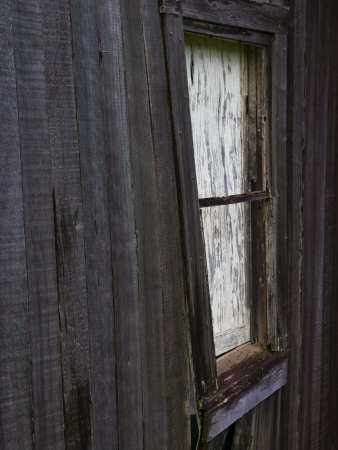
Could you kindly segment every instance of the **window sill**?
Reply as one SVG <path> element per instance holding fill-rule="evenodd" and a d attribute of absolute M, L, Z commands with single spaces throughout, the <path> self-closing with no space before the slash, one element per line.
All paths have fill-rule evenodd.
<path fill-rule="evenodd" d="M 241 346 L 217 359 L 217 373 L 218 389 L 216 393 L 200 400 L 200 408 L 202 415 L 202 425 L 201 442 L 207 443 L 227 428 L 244 414 L 282 387 L 286 383 L 287 375 L 287 352 L 273 352 L 266 350 L 259 346 L 249 343 Z"/>

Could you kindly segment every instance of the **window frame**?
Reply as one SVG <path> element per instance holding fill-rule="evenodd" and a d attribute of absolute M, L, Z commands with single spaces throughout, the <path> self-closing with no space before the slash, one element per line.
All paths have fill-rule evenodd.
<path fill-rule="evenodd" d="M 286 320 L 287 291 L 286 266 L 287 259 L 286 244 L 287 233 L 286 214 L 287 210 L 286 195 L 286 60 L 288 8 L 276 5 L 255 3 L 245 0 L 239 0 L 235 3 L 218 0 L 207 2 L 203 0 L 164 0 L 161 10 L 163 14 L 172 117 L 182 230 L 183 253 L 185 261 L 187 298 L 190 335 L 190 348 L 194 379 L 195 393 L 200 414 L 201 442 L 209 442 L 243 414 L 266 398 L 286 383 L 287 371 L 287 343 Z M 263 267 L 264 278 L 260 280 L 264 293 L 252 301 L 252 344 L 246 344 L 216 359 L 215 354 L 210 303 L 208 293 L 207 276 L 204 257 L 204 245 L 201 227 L 195 168 L 185 58 L 184 31 L 191 33 L 206 34 L 251 44 L 265 45 L 269 62 L 268 78 L 270 86 L 268 90 L 270 123 L 269 127 L 271 164 L 270 198 L 257 216 L 258 227 L 264 241 L 265 250 L 256 252 L 257 267 Z M 258 363 L 261 368 L 258 374 L 255 370 Z M 233 381 L 223 383 L 224 377 Z"/>

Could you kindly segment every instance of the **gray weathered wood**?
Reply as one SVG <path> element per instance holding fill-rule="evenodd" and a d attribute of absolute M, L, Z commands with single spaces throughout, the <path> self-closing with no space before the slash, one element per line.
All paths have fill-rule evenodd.
<path fill-rule="evenodd" d="M 321 396 L 320 444 L 323 448 L 336 448 L 338 444 L 337 422 L 338 412 L 337 406 L 338 390 L 336 374 L 337 374 L 338 360 L 336 352 L 338 338 L 337 327 L 337 315 L 338 281 L 337 277 L 338 255 L 338 181 L 337 177 L 338 167 L 337 147 L 338 143 L 338 131 L 337 124 L 338 120 L 337 89 L 338 63 L 338 33 L 335 25 L 338 19 L 338 5 L 332 1 L 325 5 L 328 12 L 325 30 L 330 37 L 324 40 L 329 44 L 328 89 L 329 94 L 327 111 L 328 123 L 326 172 L 326 187 L 325 200 L 326 204 L 325 227 L 325 258 L 324 262 L 325 270 L 324 275 L 323 342 Z"/>
<path fill-rule="evenodd" d="M 330 13 L 325 1 L 316 2 L 310 1 L 307 4 L 306 29 L 308 50 L 306 54 L 306 61 L 308 68 L 305 88 L 307 106 L 306 115 L 305 147 L 303 155 L 303 263 L 301 317 L 302 331 L 302 347 L 300 399 L 299 448 L 307 448 L 312 449 L 321 448 L 320 424 L 321 420 L 321 389 L 323 340 L 323 311 L 325 260 L 325 215 L 326 163 L 327 151 L 323 151 L 327 144 L 328 122 L 327 114 L 328 98 L 333 94 L 328 91 L 328 84 L 329 48 L 327 44 L 327 26 Z M 310 69 L 311 77 L 308 73 Z"/>
<path fill-rule="evenodd" d="M 288 82 L 288 127 L 289 125 L 287 152 L 287 170 L 290 175 L 287 187 L 288 191 L 288 262 L 289 282 L 288 345 L 292 350 L 289 356 L 289 371 L 288 382 L 282 393 L 282 410 L 286 412 L 281 415 L 280 448 L 299 449 L 299 439 L 298 424 L 300 395 L 299 397 L 301 379 L 299 375 L 301 360 L 301 304 L 300 300 L 301 292 L 301 277 L 302 271 L 301 267 L 302 249 L 302 191 L 303 187 L 302 156 L 304 149 L 305 115 L 305 61 L 306 45 L 305 34 L 306 12 L 306 0 L 299 0 L 295 2 L 289 2 L 292 16 L 295 17 L 295 23 L 288 38 L 288 79 L 293 81 Z"/>
<path fill-rule="evenodd" d="M 103 56 L 98 27 L 98 14 L 96 5 L 92 2 L 75 0 L 70 2 L 74 57 L 74 67 L 81 168 L 82 198 L 83 204 L 88 305 L 90 353 L 91 362 L 92 435 L 93 446 L 100 448 L 118 448 L 119 437 L 117 416 L 116 365 L 116 348 L 113 288 L 112 246 L 112 239 L 125 241 L 124 235 L 111 236 L 109 202 L 107 161 L 106 156 L 112 145 L 106 145 L 105 120 L 104 116 L 102 60 Z M 135 368 L 135 385 L 131 385 L 125 393 L 127 402 L 128 394 L 134 400 L 135 414 L 140 414 L 139 400 L 133 394 L 139 376 L 137 360 L 130 358 Z M 131 446 L 139 447 L 137 422 L 133 410 L 130 410 L 130 420 L 135 428 L 130 436 Z M 123 413 L 124 402 L 121 402 L 121 419 L 122 429 L 126 419 Z M 108 112 L 107 125 L 112 112 L 107 106 Z M 109 5 L 100 3 L 104 11 Z M 134 338 L 137 352 L 138 340 Z M 126 292 L 125 302 L 130 298 Z M 137 314 L 134 309 L 130 316 Z M 130 383 L 130 379 L 125 376 L 125 380 Z M 121 390 L 124 382 L 121 377 Z M 107 20 L 111 19 L 111 15 L 107 15 Z M 130 337 L 137 336 L 137 332 Z M 131 281 L 130 286 L 134 286 Z"/>
<path fill-rule="evenodd" d="M 166 417 L 165 394 L 163 316 L 162 303 L 161 270 L 159 239 L 160 230 L 159 225 L 157 189 L 154 166 L 153 139 L 151 132 L 151 112 L 149 108 L 149 88 L 147 82 L 147 70 L 145 62 L 145 54 L 141 7 L 139 1 L 133 0 L 127 2 L 121 1 L 121 8 L 122 34 L 124 45 L 126 92 L 127 99 L 128 123 L 133 179 L 135 214 L 135 222 L 138 248 L 138 284 L 140 319 L 141 356 L 142 372 L 143 428 L 143 444 L 145 448 L 153 449 L 166 448 Z"/>
<path fill-rule="evenodd" d="M 159 206 L 161 276 L 163 311 L 166 410 L 167 418 L 166 425 L 167 447 L 181 449 L 190 448 L 190 437 L 189 412 L 187 407 L 188 391 L 187 342 L 185 293 L 184 289 L 182 252 L 180 238 L 180 230 L 175 173 L 173 140 L 171 132 L 170 111 L 170 104 L 168 96 L 168 88 L 163 37 L 161 27 L 161 20 L 157 7 L 157 0 L 149 0 L 144 3 L 142 12 L 150 106 L 155 168 Z"/>
<path fill-rule="evenodd" d="M 121 449 L 132 447 L 138 448 L 142 447 L 143 433 L 141 354 L 137 258 L 137 236 L 135 226 L 134 203 L 132 184 L 132 173 L 130 159 L 127 107 L 124 72 L 124 61 L 120 6 L 116 4 L 112 6 L 110 2 L 105 2 L 104 7 L 98 8 L 98 18 L 100 31 L 101 59 L 101 78 L 104 109 L 104 128 L 105 132 L 108 193 L 113 274 L 114 279 L 113 287 L 115 318 L 117 388 L 118 444 Z"/>
<path fill-rule="evenodd" d="M 184 35 L 181 17 L 166 14 L 164 26 L 167 55 L 169 81 L 173 122 L 173 131 L 176 149 L 177 169 L 180 189 L 179 194 L 180 208 L 183 231 L 183 245 L 185 261 L 187 289 L 189 306 L 189 313 L 191 341 L 197 397 L 213 392 L 216 386 L 216 373 L 214 348 L 212 332 L 212 323 L 208 289 L 204 264 L 200 263 L 206 258 L 201 233 L 196 176 L 193 154 L 193 145 L 191 125 L 184 45 Z"/>
<path fill-rule="evenodd" d="M 198 450 L 218 450 L 223 449 L 223 445 L 228 433 L 228 429 L 223 432 L 210 441 L 206 443 L 199 443 L 198 448 Z"/>
<path fill-rule="evenodd" d="M 277 450 L 284 448 L 279 446 L 280 433 L 281 397 L 281 391 L 278 391 L 272 395 L 238 420 L 234 426 L 234 434 L 231 447 L 231 450 L 268 450 L 272 449 Z"/>
<path fill-rule="evenodd" d="M 267 256 L 266 261 L 267 269 L 267 344 L 273 350 L 280 350 L 286 347 L 287 323 L 285 299 L 287 295 L 287 284 L 281 274 L 287 272 L 287 182 L 286 169 L 287 159 L 286 152 L 287 98 L 287 36 L 276 34 L 272 48 L 272 172 L 272 177 L 276 177 L 271 186 L 272 194 L 276 188 L 276 198 L 268 204 L 266 212 L 267 216 L 266 237 L 266 250 Z"/>
<path fill-rule="evenodd" d="M 6 0 L 1 4 L 0 27 L 0 96 L 1 100 L 0 119 L 1 148 L 0 155 L 0 292 L 0 339 L 1 345 L 0 368 L 0 448 L 12 450 L 31 448 L 32 444 L 31 399 L 31 370 L 29 336 L 29 319 L 27 281 L 25 250 L 22 184 L 19 138 L 18 118 L 12 18 L 12 1 Z"/>
<path fill-rule="evenodd" d="M 48 129 L 47 104 L 43 32 L 41 12 L 41 2 L 32 0 L 28 3 L 20 0 L 14 0 L 13 5 L 15 58 L 18 105 L 19 130 L 22 168 L 22 180 L 24 207 L 25 237 L 29 298 L 30 339 L 32 356 L 32 395 L 33 401 L 32 418 L 35 447 L 43 448 L 64 448 L 63 431 L 63 416 L 60 338 L 56 266 L 52 176 Z"/>
<path fill-rule="evenodd" d="M 72 52 L 70 29 L 69 4 L 65 1 L 55 2 L 46 0 L 42 5 L 43 29 L 43 38 L 45 49 L 45 66 L 47 97 L 47 108 L 53 183 L 55 229 L 56 233 L 57 267 L 62 360 L 62 381 L 64 405 L 65 442 L 67 448 L 76 448 L 80 445 L 90 448 L 91 424 L 90 368 L 85 259 L 84 248 L 84 232 L 82 206 L 79 151 L 77 131 Z"/>
<path fill-rule="evenodd" d="M 274 200 L 271 195 L 276 192 L 272 187 L 272 170 L 271 159 L 272 147 L 270 134 L 271 122 L 271 67 L 272 63 L 270 55 L 271 42 L 262 50 L 251 50 L 249 54 L 249 118 L 248 143 L 250 163 L 249 168 L 252 190 L 259 188 L 266 189 L 270 194 L 270 200 L 266 202 L 256 202 L 251 205 L 252 266 L 251 273 L 252 301 L 251 322 L 251 339 L 266 346 L 267 312 L 267 280 L 274 280 L 275 270 L 276 249 L 271 245 L 268 250 L 267 239 L 275 236 L 275 231 L 272 227 L 274 216 Z"/>
<path fill-rule="evenodd" d="M 254 44 L 263 45 L 268 45 L 270 41 L 271 35 L 264 33 L 252 30 L 236 28 L 229 26 L 207 22 L 204 22 L 186 18 L 184 18 L 183 23 L 185 31 L 196 33 L 201 33 L 206 36 L 217 37 L 232 40 L 239 42 L 246 42 Z"/>
<path fill-rule="evenodd" d="M 175 0 L 163 0 L 162 11 L 166 13 L 178 14 L 188 18 L 197 19 L 236 27 L 245 28 L 274 33 L 285 33 L 288 28 L 288 8 L 281 6 L 257 2 L 252 2 L 245 0 L 215 0 L 211 2 L 206 0 L 182 0 L 178 2 Z"/>

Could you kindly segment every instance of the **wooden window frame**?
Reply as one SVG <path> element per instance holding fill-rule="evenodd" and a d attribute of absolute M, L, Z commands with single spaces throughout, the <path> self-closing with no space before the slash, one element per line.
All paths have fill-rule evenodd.
<path fill-rule="evenodd" d="M 286 195 L 286 73 L 288 7 L 254 2 L 247 0 L 164 0 L 161 9 L 163 16 L 176 157 L 185 263 L 188 311 L 191 342 L 191 353 L 195 390 L 200 418 L 200 444 L 208 442 L 223 431 L 236 420 L 285 384 L 287 376 L 287 342 L 286 321 L 287 291 L 286 266 L 287 258 L 286 241 L 287 235 L 286 214 L 287 210 Z M 201 230 L 188 92 L 184 42 L 184 31 L 239 41 L 265 47 L 268 61 L 269 136 L 271 175 L 269 198 L 257 213 L 255 221 L 265 249 L 256 252 L 256 267 L 262 267 L 262 273 L 254 273 L 257 280 L 252 302 L 251 343 L 245 344 L 216 359 L 215 354 L 205 260 L 203 239 Z"/>

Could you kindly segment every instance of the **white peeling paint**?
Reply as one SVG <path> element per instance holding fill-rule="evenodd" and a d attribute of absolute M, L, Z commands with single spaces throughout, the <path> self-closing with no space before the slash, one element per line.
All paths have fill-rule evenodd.
<path fill-rule="evenodd" d="M 194 150 L 199 198 L 234 195 L 248 191 L 245 102 L 248 90 L 247 52 L 244 44 L 187 34 L 185 44 L 190 106 L 194 146 Z M 201 214 L 205 243 L 216 353 L 220 354 L 248 341 L 250 337 L 250 318 L 248 289 L 249 283 L 250 237 L 250 206 L 242 203 L 233 205 L 202 208 Z"/>
<path fill-rule="evenodd" d="M 195 35 L 186 34 L 186 57 L 191 117 L 193 128 L 193 137 L 199 197 L 227 196 L 248 191 L 247 161 L 245 148 L 245 102 L 248 91 L 247 72 L 247 52 L 244 44 Z"/>

